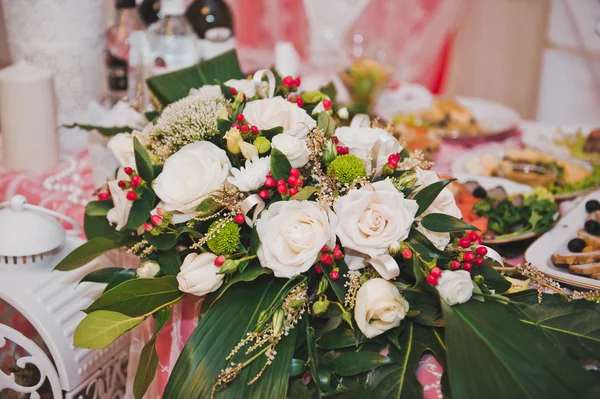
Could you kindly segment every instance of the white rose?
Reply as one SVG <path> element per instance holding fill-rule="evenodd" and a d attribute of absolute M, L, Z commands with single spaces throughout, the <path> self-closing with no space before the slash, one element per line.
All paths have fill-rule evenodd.
<path fill-rule="evenodd" d="M 114 180 L 107 183 L 110 191 L 114 207 L 108 211 L 107 218 L 110 224 L 116 224 L 115 230 L 120 231 L 127 223 L 133 202 L 126 198 L 126 192 L 118 186 L 118 180 Z"/>
<path fill-rule="evenodd" d="M 200 254 L 194 253 L 190 253 L 184 259 L 180 271 L 177 276 L 177 280 L 179 284 L 179 290 L 191 294 L 198 296 L 202 296 L 215 291 L 221 286 L 224 278 L 224 274 L 218 274 L 220 268 L 215 266 L 214 262 L 217 256 L 211 253 L 204 253 Z"/>
<path fill-rule="evenodd" d="M 156 276 L 160 271 L 160 266 L 157 262 L 153 261 L 145 261 L 141 266 L 137 268 L 136 273 L 137 277 L 140 278 L 152 278 Z"/>
<path fill-rule="evenodd" d="M 430 213 L 441 213 L 452 216 L 459 219 L 462 218 L 462 213 L 456 203 L 455 198 L 451 190 L 445 187 L 439 194 L 434 201 L 420 217 L 423 217 Z M 418 189 L 420 190 L 436 182 L 440 181 L 440 179 L 436 172 L 421 169 L 421 168 L 416 167 Z"/>
<path fill-rule="evenodd" d="M 156 194 L 163 202 L 162 207 L 168 211 L 174 211 L 193 215 L 197 206 L 201 203 L 205 195 L 221 187 L 228 176 L 231 164 L 225 152 L 214 144 L 206 141 L 201 141 L 186 145 L 166 160 L 162 172 L 153 183 L 153 188 Z"/>
<path fill-rule="evenodd" d="M 335 130 L 335 135 L 339 141 L 339 145 L 348 147 L 349 153 L 357 156 L 364 161 L 370 160 L 367 165 L 370 171 L 371 165 L 370 161 L 372 148 L 381 136 L 389 136 L 393 138 L 393 141 L 388 141 L 379 151 L 377 162 L 378 168 L 383 167 L 388 161 L 389 155 L 402 151 L 402 147 L 397 145 L 397 140 L 386 131 L 380 128 L 362 127 L 340 127 Z"/>
<path fill-rule="evenodd" d="M 253 80 L 243 79 L 231 79 L 223 83 L 228 87 L 233 88 L 239 92 L 243 92 L 248 99 L 254 97 L 256 93 L 255 85 Z"/>
<path fill-rule="evenodd" d="M 442 299 L 450 306 L 467 302 L 471 298 L 473 291 L 473 285 L 470 273 L 464 270 L 452 271 L 447 270 L 442 272 L 442 276 L 438 280 L 438 284 L 436 287 Z"/>
<path fill-rule="evenodd" d="M 422 223 L 418 223 L 416 230 L 420 232 L 438 249 L 443 251 L 446 248 L 450 241 L 450 234 L 448 233 L 434 232 L 427 229 L 420 224 Z"/>
<path fill-rule="evenodd" d="M 273 148 L 276 148 L 284 154 L 293 168 L 299 168 L 305 166 L 309 160 L 309 151 L 305 141 L 290 135 L 282 134 L 278 134 L 272 138 L 271 144 Z"/>
<path fill-rule="evenodd" d="M 263 186 L 268 173 L 270 170 L 270 157 L 260 158 L 256 156 L 245 162 L 245 167 L 235 168 L 231 169 L 232 176 L 228 178 L 229 182 L 237 187 L 240 191 L 247 192 L 257 190 Z"/>
<path fill-rule="evenodd" d="M 248 123 L 257 126 L 259 129 L 264 130 L 282 126 L 285 134 L 291 135 L 298 138 L 305 138 L 310 130 L 316 126 L 316 122 L 307 114 L 305 110 L 279 96 L 271 98 L 253 101 L 249 102 L 245 107 L 243 113 Z"/>
<path fill-rule="evenodd" d="M 205 98 L 224 98 L 221 89 L 220 85 L 205 85 L 197 89 L 195 88 L 191 88 L 189 95 L 199 96 Z"/>
<path fill-rule="evenodd" d="M 367 338 L 372 338 L 381 334 L 386 331 L 399 326 L 409 310 L 409 304 L 401 295 L 397 288 L 392 283 L 380 278 L 376 278 L 368 281 L 361 286 L 357 293 L 355 305 L 354 317 L 359 328 Z"/>
<path fill-rule="evenodd" d="M 405 199 L 403 194 L 396 189 L 389 179 L 386 179 L 350 192 L 346 195 L 337 199 L 334 203 L 333 208 L 339 219 L 336 231 L 343 247 L 374 257 L 387 253 L 389 245 L 406 240 L 418 209 L 417 201 Z"/>
<path fill-rule="evenodd" d="M 148 141 L 148 137 L 144 133 L 138 132 L 132 133 L 119 133 L 112 137 L 107 144 L 108 150 L 115 156 L 122 168 L 128 166 L 134 168 L 136 167 L 133 140 L 134 136 L 139 140 L 142 145 L 147 145 Z"/>
<path fill-rule="evenodd" d="M 317 202 L 309 201 L 294 201 L 275 202 L 267 210 L 263 211 L 257 223 L 257 230 L 261 244 L 257 254 L 262 266 L 272 269 L 276 277 L 289 278 L 307 271 L 316 262 L 320 249 L 326 244 L 332 248 L 335 244 L 335 237 L 334 228 L 336 221 L 335 215 L 329 214 L 319 206 Z"/>

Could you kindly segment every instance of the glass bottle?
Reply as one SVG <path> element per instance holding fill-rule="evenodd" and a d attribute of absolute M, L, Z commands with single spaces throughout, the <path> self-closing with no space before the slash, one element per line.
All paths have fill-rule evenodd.
<path fill-rule="evenodd" d="M 189 7 L 186 13 L 186 17 L 199 38 L 199 44 L 201 55 L 203 59 L 209 59 L 234 48 L 235 46 L 234 28 L 232 14 L 226 3 L 222 0 L 195 0 Z"/>

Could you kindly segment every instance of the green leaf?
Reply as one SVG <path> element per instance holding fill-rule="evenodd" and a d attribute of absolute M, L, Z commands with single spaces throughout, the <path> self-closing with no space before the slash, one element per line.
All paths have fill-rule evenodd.
<path fill-rule="evenodd" d="M 421 224 L 427 229 L 434 232 L 452 232 L 470 230 L 480 230 L 475 227 L 461 220 L 449 215 L 438 213 L 432 213 L 427 215 L 421 220 Z"/>
<path fill-rule="evenodd" d="M 313 397 L 310 392 L 307 386 L 303 383 L 301 379 L 295 379 L 290 382 L 289 388 L 287 394 L 287 398 L 292 399 L 312 399 Z"/>
<path fill-rule="evenodd" d="M 209 216 L 215 213 L 223 208 L 223 205 L 220 204 L 210 197 L 208 197 L 201 202 L 196 209 L 196 211 L 200 213 L 203 217 Z"/>
<path fill-rule="evenodd" d="M 137 172 L 141 178 L 149 184 L 150 184 L 154 178 L 153 166 L 147 151 L 141 144 L 137 138 L 133 136 L 133 142 L 135 158 Z"/>
<path fill-rule="evenodd" d="M 107 283 L 117 274 L 121 271 L 126 269 L 116 267 L 108 267 L 110 268 L 105 268 L 93 271 L 85 276 L 80 282 Z"/>
<path fill-rule="evenodd" d="M 309 199 L 312 195 L 318 192 L 318 189 L 312 186 L 307 186 L 302 188 L 299 192 L 291 197 L 290 196 L 290 200 L 296 200 L 300 201 Z"/>
<path fill-rule="evenodd" d="M 156 236 L 148 232 L 144 233 L 144 237 L 148 242 L 150 244 L 159 250 L 167 250 L 171 249 L 177 245 L 178 239 L 179 234 L 173 233 L 162 233 Z"/>
<path fill-rule="evenodd" d="M 81 245 L 66 256 L 53 270 L 66 271 L 73 270 L 88 263 L 105 252 L 118 248 L 119 244 L 114 241 L 104 238 L 93 238 Z"/>
<path fill-rule="evenodd" d="M 353 330 L 342 324 L 335 329 L 324 333 L 315 341 L 316 345 L 321 349 L 328 350 L 345 348 L 359 345 L 360 343 L 367 342 L 362 335 L 360 339 L 357 339 Z"/>
<path fill-rule="evenodd" d="M 74 346 L 79 348 L 94 349 L 100 349 L 105 347 L 111 343 L 121 335 L 139 324 L 144 320 L 143 316 L 133 318 L 120 313 L 111 311 L 100 310 L 88 314 L 80 323 L 77 327 L 74 334 Z"/>
<path fill-rule="evenodd" d="M 160 266 L 162 273 L 168 276 L 175 276 L 179 273 L 182 263 L 181 259 L 178 252 L 174 249 L 163 252 L 158 256 L 158 262 Z"/>
<path fill-rule="evenodd" d="M 431 258 L 442 259 L 450 259 L 451 255 L 447 253 L 436 248 L 432 242 L 423 234 L 419 231 L 414 228 L 411 228 L 407 241 L 414 248 L 423 248 L 424 253 Z"/>
<path fill-rule="evenodd" d="M 135 399 L 141 399 L 154 379 L 158 365 L 158 355 L 155 346 L 155 342 L 158 335 L 170 318 L 171 313 L 168 309 L 164 309 L 155 314 L 155 320 L 154 333 L 150 340 L 146 344 L 143 348 L 140 354 L 138 366 L 133 385 L 133 391 Z"/>
<path fill-rule="evenodd" d="M 126 281 L 136 278 L 136 269 L 124 269 L 115 275 L 108 283 L 104 290 L 106 292 Z"/>
<path fill-rule="evenodd" d="M 106 217 L 109 210 L 113 208 L 113 204 L 112 201 L 104 200 L 106 201 L 91 201 L 86 204 L 85 210 L 85 214 L 91 216 L 99 216 Z"/>
<path fill-rule="evenodd" d="M 355 352 L 353 351 L 330 351 L 323 358 L 324 364 L 332 370 L 336 374 L 342 376 L 351 376 L 370 371 L 382 366 L 393 364 L 394 360 L 386 356 L 384 356 L 376 352 L 364 351 Z"/>
<path fill-rule="evenodd" d="M 289 177 L 291 168 L 291 164 L 283 153 L 276 148 L 272 148 L 271 153 L 270 166 L 274 180 L 285 180 Z"/>
<path fill-rule="evenodd" d="M 117 242 L 120 238 L 119 233 L 116 232 L 113 226 L 112 227 L 105 216 L 91 216 L 85 213 L 84 218 L 84 232 L 87 239 L 90 240 L 97 238 L 101 238 Z M 103 201 L 109 204 L 112 209 L 112 201 Z"/>
<path fill-rule="evenodd" d="M 305 361 L 300 359 L 292 359 L 290 377 L 293 377 L 298 376 L 303 374 L 306 368 Z"/>
<path fill-rule="evenodd" d="M 436 182 L 425 187 L 417 192 L 413 199 L 416 201 L 419 206 L 416 216 L 417 217 L 427 210 L 446 186 L 457 179 L 448 179 Z"/>
<path fill-rule="evenodd" d="M 122 133 L 130 133 L 135 129 L 128 126 L 123 126 L 107 127 L 90 125 L 74 123 L 69 125 L 63 125 L 64 128 L 70 129 L 75 128 L 79 128 L 86 131 L 97 131 L 102 135 L 107 137 L 111 137 L 117 134 Z"/>
<path fill-rule="evenodd" d="M 328 131 L 331 118 L 330 117 L 328 113 L 324 111 L 319 113 L 318 118 L 317 126 L 322 132 L 326 134 Z"/>
<path fill-rule="evenodd" d="M 331 373 L 325 366 L 321 364 L 321 357 L 317 351 L 315 344 L 314 331 L 313 327 L 306 327 L 307 345 L 309 364 L 309 368 L 312 377 L 316 384 L 319 391 L 319 397 L 321 397 L 321 392 L 328 391 L 330 390 L 329 386 L 331 381 Z"/>
<path fill-rule="evenodd" d="M 84 310 L 87 314 L 97 310 L 108 310 L 122 313 L 131 317 L 146 315 L 152 313 L 158 309 L 176 301 L 181 298 L 184 294 L 178 290 L 178 283 L 175 277 L 171 276 L 148 279 L 135 279 L 126 281 L 103 294 L 86 309 Z"/>
<path fill-rule="evenodd" d="M 329 284 L 332 288 L 338 300 L 343 305 L 345 301 L 345 297 L 347 290 L 345 285 L 348 280 L 346 276 L 349 270 L 343 259 L 337 259 L 332 265 L 328 265 L 322 264 L 323 275 L 327 280 Z M 333 280 L 330 278 L 330 274 L 333 269 L 336 265 L 339 269 L 339 277 L 337 280 Z"/>
<path fill-rule="evenodd" d="M 150 212 L 154 206 L 155 197 L 154 192 L 150 190 L 146 190 L 138 200 L 134 201 L 125 228 L 131 230 L 136 230 L 146 222 L 150 217 Z"/>
<path fill-rule="evenodd" d="M 496 294 L 504 293 L 510 288 L 512 284 L 507 280 L 497 271 L 493 267 L 486 265 L 479 267 L 473 268 L 473 276 L 480 275 L 484 277 L 484 283 L 491 288 L 495 290 Z"/>
<path fill-rule="evenodd" d="M 207 84 L 214 84 L 218 81 L 222 82 L 232 79 L 240 79 L 244 77 L 239 65 L 236 52 L 232 50 L 188 68 L 153 77 L 147 80 L 149 90 L 153 96 L 158 102 L 163 107 L 182 98 L 188 96 L 191 88 L 198 88 Z"/>
<path fill-rule="evenodd" d="M 333 101 L 334 103 L 337 95 L 337 90 L 334 83 L 332 82 L 331 82 L 325 86 L 323 86 L 318 90 L 327 96 Z"/>
<path fill-rule="evenodd" d="M 423 387 L 416 377 L 416 370 L 420 359 L 425 352 L 432 352 L 443 360 L 445 350 L 437 329 L 426 327 L 405 320 L 401 323 L 407 323 L 398 340 L 399 345 L 403 350 L 399 350 L 394 346 L 389 349 L 388 357 L 392 358 L 396 361 L 395 365 L 380 367 L 374 371 L 368 381 L 366 387 L 369 397 L 376 398 L 401 398 L 410 399 L 423 397 Z"/>
<path fill-rule="evenodd" d="M 443 327 L 443 319 L 439 301 L 429 294 L 423 292 L 408 290 L 403 292 L 405 298 L 410 304 L 410 311 L 417 311 L 420 313 L 414 318 L 414 322 L 421 325 L 432 327 Z"/>
<path fill-rule="evenodd" d="M 217 301 L 201 320 L 189 339 L 179 357 L 166 387 L 163 398 L 209 398 L 211 393 L 216 377 L 230 362 L 225 359 L 231 351 L 246 334 L 254 328 L 260 312 L 267 307 L 278 294 L 285 282 L 278 280 L 262 281 L 251 284 L 237 284 L 229 289 L 221 299 Z M 284 398 L 287 391 L 296 336 L 295 328 L 276 345 L 277 355 L 271 365 L 266 368 L 262 376 L 253 385 L 248 385 L 248 381 L 254 377 L 262 367 L 265 359 L 261 357 L 253 362 L 239 374 L 237 378 L 222 391 L 216 394 L 214 398 L 243 398 L 247 399 Z M 248 356 L 237 356 L 233 359 L 246 359 Z"/>
<path fill-rule="evenodd" d="M 280 126 L 269 129 L 261 130 L 258 136 L 262 136 L 266 138 L 270 141 L 274 138 L 273 137 L 279 134 L 283 133 L 283 127 Z"/>
<path fill-rule="evenodd" d="M 470 301 L 464 304 L 451 307 L 443 303 L 448 361 L 449 379 L 452 395 L 457 398 L 587 398 L 600 397 L 600 382 L 597 377 L 585 371 L 581 365 L 569 358 L 541 334 L 522 323 L 503 305 L 490 301 L 484 303 Z"/>

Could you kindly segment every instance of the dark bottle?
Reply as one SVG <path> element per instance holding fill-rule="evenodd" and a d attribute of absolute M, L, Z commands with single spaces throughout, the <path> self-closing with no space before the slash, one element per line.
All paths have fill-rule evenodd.
<path fill-rule="evenodd" d="M 188 8 L 185 15 L 199 38 L 199 48 L 202 59 L 208 59 L 235 48 L 235 42 L 233 20 L 231 12 L 226 3 L 222 0 L 195 0 Z"/>
<path fill-rule="evenodd" d="M 158 21 L 160 18 L 159 14 L 160 10 L 160 0 L 143 0 L 139 7 L 139 12 L 140 18 L 145 25 L 148 26 Z"/>

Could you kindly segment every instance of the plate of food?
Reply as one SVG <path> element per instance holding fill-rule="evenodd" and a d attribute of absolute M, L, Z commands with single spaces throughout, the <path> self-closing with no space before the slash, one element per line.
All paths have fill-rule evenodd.
<path fill-rule="evenodd" d="M 600 289 L 600 191 L 595 191 L 584 199 L 551 230 L 539 238 L 525 253 L 525 260 L 531 263 L 541 271 L 555 279 L 579 287 L 591 289 Z"/>
<path fill-rule="evenodd" d="M 535 122 L 523 122 L 520 126 L 523 133 L 522 139 L 526 146 L 539 150 L 551 155 L 563 158 L 568 158 L 595 163 L 600 163 L 600 128 L 588 126 L 566 126 L 558 127 L 551 125 Z"/>
<path fill-rule="evenodd" d="M 455 161 L 452 166 L 452 174 L 457 175 L 492 176 L 501 177 L 520 183 L 536 187 L 545 187 L 554 195 L 555 200 L 562 200 L 571 199 L 588 193 L 595 190 L 600 184 L 600 165 L 594 165 L 584 162 L 556 157 L 531 148 L 505 148 L 501 145 L 496 144 L 482 147 L 473 150 Z"/>
<path fill-rule="evenodd" d="M 558 207 L 553 197 L 546 189 L 540 188 L 533 189 L 529 186 L 515 183 L 505 179 L 489 177 L 474 179 L 459 176 L 458 181 L 450 185 L 462 214 L 463 219 L 480 230 L 483 242 L 489 245 L 510 243 L 530 239 L 544 233 L 552 228 L 558 216 Z"/>

